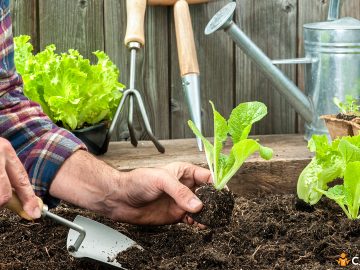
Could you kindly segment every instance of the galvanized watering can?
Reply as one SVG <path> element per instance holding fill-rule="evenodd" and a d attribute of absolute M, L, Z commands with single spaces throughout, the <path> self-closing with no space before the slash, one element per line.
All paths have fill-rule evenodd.
<path fill-rule="evenodd" d="M 319 116 L 326 114 L 338 114 L 338 109 L 332 99 L 337 96 L 340 100 L 345 100 L 345 95 L 351 95 L 355 98 L 359 98 L 360 94 L 360 21 L 349 17 L 338 19 L 342 0 L 331 0 L 329 9 L 328 20 L 324 22 L 304 24 L 304 32 L 305 58 L 279 60 L 271 61 L 232 20 L 236 7 L 236 3 L 231 2 L 219 11 L 211 20 L 204 31 L 207 35 L 221 29 L 228 33 L 237 45 L 250 57 L 275 85 L 279 91 L 305 120 L 305 139 L 309 140 L 312 134 L 329 134 L 323 121 Z M 305 64 L 305 96 L 294 83 L 289 80 L 274 64 Z"/>

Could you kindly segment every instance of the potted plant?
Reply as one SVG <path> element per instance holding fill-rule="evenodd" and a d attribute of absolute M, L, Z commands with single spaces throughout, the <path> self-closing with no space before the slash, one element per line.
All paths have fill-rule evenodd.
<path fill-rule="evenodd" d="M 214 143 L 212 144 L 204 137 L 191 120 L 188 123 L 193 132 L 201 139 L 204 145 L 207 162 L 213 178 L 213 184 L 200 187 L 195 192 L 204 204 L 203 209 L 198 213 L 190 215 L 193 219 L 202 224 L 212 227 L 219 227 L 229 224 L 234 206 L 234 198 L 232 193 L 225 187 L 247 158 L 254 153 L 258 151 L 261 157 L 267 160 L 271 159 L 273 152 L 271 149 L 263 146 L 256 140 L 248 138 L 252 125 L 263 118 L 267 113 L 267 108 L 262 102 L 252 102 L 242 103 L 235 108 L 232 112 L 228 121 L 216 110 L 214 104 L 210 102 L 213 110 L 214 134 Z M 222 153 L 223 145 L 228 139 L 229 134 L 233 144 L 229 155 Z"/>
<path fill-rule="evenodd" d="M 40 104 L 44 112 L 57 124 L 71 131 L 82 140 L 88 147 L 89 151 L 95 154 L 102 154 L 100 151 L 107 133 L 108 126 L 119 103 L 122 95 L 121 91 L 125 87 L 118 81 L 119 71 L 104 52 L 100 51 L 93 52 L 98 61 L 93 66 L 88 59 L 84 59 L 77 50 L 70 49 L 67 53 L 57 54 L 55 45 L 49 45 L 42 51 L 33 56 L 33 46 L 31 45 L 29 36 L 20 36 L 15 38 L 15 63 L 18 71 L 22 76 L 24 83 L 24 94 L 30 99 Z"/>
<path fill-rule="evenodd" d="M 357 100 L 350 95 L 346 95 L 345 101 L 341 102 L 338 98 L 334 97 L 334 102 L 341 112 L 337 114 L 324 115 L 320 117 L 325 120 L 325 123 L 329 131 L 329 133 L 332 139 L 336 139 L 338 137 L 347 136 L 351 136 L 359 134 L 360 126 L 360 120 L 358 117 L 360 116 L 359 105 L 357 105 Z"/>

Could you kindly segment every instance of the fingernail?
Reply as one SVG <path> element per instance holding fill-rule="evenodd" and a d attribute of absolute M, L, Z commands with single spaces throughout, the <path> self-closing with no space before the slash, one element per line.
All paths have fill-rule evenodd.
<path fill-rule="evenodd" d="M 196 209 L 200 207 L 201 205 L 202 207 L 202 202 L 198 199 L 200 198 L 198 198 L 194 196 L 194 197 L 191 198 L 189 202 L 189 207 L 193 209 Z"/>
<path fill-rule="evenodd" d="M 41 217 L 41 211 L 39 207 L 37 207 L 33 209 L 32 213 L 32 217 L 36 219 Z"/>

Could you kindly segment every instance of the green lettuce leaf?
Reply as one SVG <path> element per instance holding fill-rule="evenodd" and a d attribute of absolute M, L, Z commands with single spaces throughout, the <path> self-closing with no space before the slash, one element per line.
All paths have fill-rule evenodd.
<path fill-rule="evenodd" d="M 352 219 L 356 219 L 359 218 L 360 196 L 360 161 L 355 161 L 357 162 L 351 162 L 347 165 L 344 177 L 344 185 L 345 201 Z"/>
<path fill-rule="evenodd" d="M 197 137 L 201 139 L 204 145 L 207 162 L 212 173 L 215 189 L 223 189 L 225 186 L 239 169 L 247 158 L 255 152 L 259 152 L 261 157 L 265 159 L 271 159 L 273 152 L 270 148 L 265 147 L 261 145 L 255 140 L 251 139 L 246 139 L 251 130 L 252 124 L 264 117 L 267 113 L 267 109 L 265 105 L 259 102 L 250 102 L 241 104 L 233 110 L 228 121 L 216 110 L 214 104 L 210 101 L 213 110 L 214 120 L 214 146 L 201 134 L 192 121 L 188 121 L 189 126 Z M 224 144 L 227 140 L 229 132 L 233 141 L 233 145 L 229 155 L 221 153 Z"/>
<path fill-rule="evenodd" d="M 267 113 L 267 109 L 266 105 L 260 102 L 245 102 L 247 103 L 242 103 L 232 110 L 230 117 L 228 121 L 229 131 L 231 135 L 234 144 L 242 140 L 247 138 L 251 130 L 252 124 L 262 119 Z"/>
<path fill-rule="evenodd" d="M 349 165 L 354 171 L 352 163 L 360 161 L 360 136 L 347 137 L 343 137 L 335 140 L 331 143 L 329 143 L 326 135 L 313 135 L 313 136 L 308 145 L 310 151 L 315 152 L 315 156 L 309 164 L 304 169 L 298 178 L 297 187 L 297 193 L 299 198 L 312 205 L 317 203 L 325 193 L 326 197 L 335 196 L 334 194 L 339 194 L 339 187 L 335 188 L 328 188 L 328 184 L 339 178 L 344 178 L 344 183 L 346 177 L 345 175 L 348 170 Z M 350 194 L 345 187 L 343 194 Z M 348 197 L 344 197 L 345 200 Z"/>
<path fill-rule="evenodd" d="M 360 195 L 360 161 L 352 162 L 347 164 L 346 169 L 344 175 L 344 180 L 343 185 L 337 185 L 331 188 L 326 191 L 321 189 L 318 191 L 330 199 L 335 201 L 342 209 L 349 219 L 359 219 Z"/>
<path fill-rule="evenodd" d="M 299 198 L 312 205 L 317 203 L 322 198 L 323 193 L 318 190 L 328 190 L 328 184 L 337 178 L 343 177 L 345 166 L 344 158 L 338 149 L 339 143 L 339 139 L 330 144 L 326 135 L 313 135 L 307 146 L 311 152 L 315 152 L 315 156 L 309 164 L 304 169 L 299 176 L 297 184 L 297 194 Z"/>
<path fill-rule="evenodd" d="M 91 64 L 89 60 L 82 57 L 78 51 L 70 49 L 67 53 L 57 54 L 55 45 L 49 45 L 42 51 L 35 55 L 32 54 L 33 48 L 29 42 L 30 37 L 26 36 L 15 37 L 15 62 L 18 72 L 22 75 L 24 83 L 24 93 L 30 99 L 40 104 L 44 112 L 56 123 L 60 123 L 65 127 L 71 130 L 79 129 L 87 125 L 93 125 L 102 121 L 111 120 L 120 101 L 124 87 L 118 80 L 119 75 L 119 71 L 104 52 L 98 51 L 94 53 L 97 58 L 97 64 Z"/>

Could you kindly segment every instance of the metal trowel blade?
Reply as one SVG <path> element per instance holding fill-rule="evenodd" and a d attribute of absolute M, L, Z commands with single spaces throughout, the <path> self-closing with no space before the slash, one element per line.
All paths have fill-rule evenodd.
<path fill-rule="evenodd" d="M 135 241 L 115 230 L 96 221 L 77 215 L 74 222 L 85 229 L 86 235 L 81 245 L 78 250 L 73 252 L 69 251 L 71 255 L 77 258 L 88 258 L 102 262 L 113 266 L 124 269 L 116 260 L 117 254 L 133 246 L 138 246 Z M 73 245 L 80 234 L 74 230 L 70 229 L 67 238 L 67 248 Z"/>

